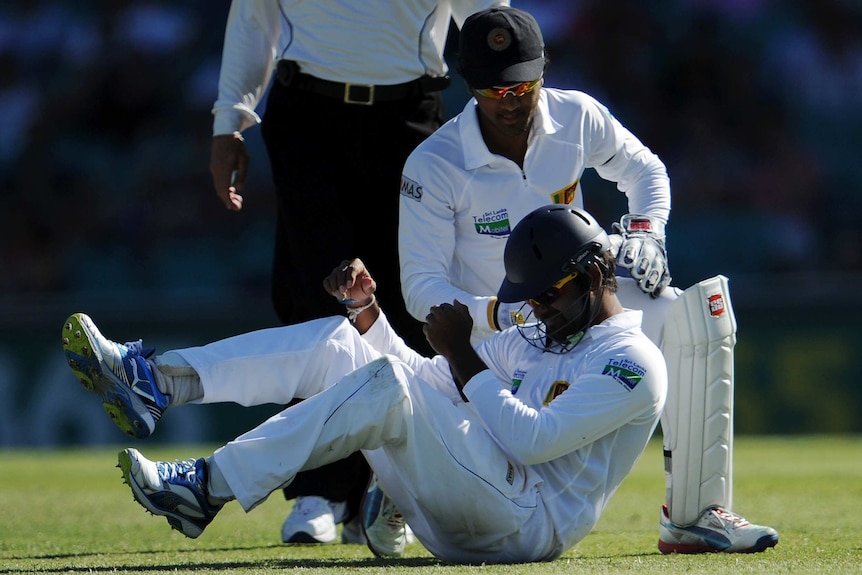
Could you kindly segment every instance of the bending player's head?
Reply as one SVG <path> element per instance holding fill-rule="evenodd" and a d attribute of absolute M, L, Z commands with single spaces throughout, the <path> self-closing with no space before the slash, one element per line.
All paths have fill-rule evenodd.
<path fill-rule="evenodd" d="M 487 9 L 476 13 L 466 19 L 460 30 L 458 62 L 459 72 L 470 87 L 477 89 L 511 86 L 542 79 L 546 64 L 544 41 L 540 28 L 532 15 L 522 10 L 504 6 Z"/>
<path fill-rule="evenodd" d="M 498 7 L 479 12 L 469 17 L 461 28 L 458 65 L 471 95 L 475 97 L 483 136 L 489 144 L 497 145 L 511 138 L 522 139 L 529 131 L 540 100 L 546 62 L 543 37 L 537 23 L 529 13 L 510 7 Z"/>
<path fill-rule="evenodd" d="M 506 276 L 498 291 L 498 298 L 503 302 L 525 301 L 538 322 L 527 322 L 519 328 L 522 335 L 532 344 L 551 351 L 561 352 L 568 351 L 579 342 L 585 330 L 602 319 L 604 297 L 606 293 L 614 294 L 616 290 L 615 265 L 607 234 L 589 213 L 563 205 L 548 205 L 534 210 L 516 225 L 509 236 L 504 254 Z"/>

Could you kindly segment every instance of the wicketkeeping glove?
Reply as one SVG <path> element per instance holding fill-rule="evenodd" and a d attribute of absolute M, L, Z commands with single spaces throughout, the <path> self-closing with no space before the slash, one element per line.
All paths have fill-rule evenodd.
<path fill-rule="evenodd" d="M 671 280 L 664 241 L 664 223 L 657 219 L 647 215 L 635 214 L 625 214 L 619 222 L 613 224 L 614 234 L 609 235 L 612 249 L 616 255 L 616 264 L 627 269 L 632 277 L 637 280 L 639 288 L 654 298 L 658 297 Z"/>

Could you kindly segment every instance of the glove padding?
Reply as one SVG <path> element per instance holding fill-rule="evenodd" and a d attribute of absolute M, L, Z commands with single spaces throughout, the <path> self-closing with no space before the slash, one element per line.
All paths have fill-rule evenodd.
<path fill-rule="evenodd" d="M 625 214 L 619 223 L 614 223 L 613 228 L 616 233 L 609 236 L 612 251 L 616 254 L 616 264 L 628 269 L 631 277 L 637 281 L 640 289 L 654 298 L 658 297 L 671 280 L 664 243 L 664 223 L 650 216 L 638 214 Z"/>

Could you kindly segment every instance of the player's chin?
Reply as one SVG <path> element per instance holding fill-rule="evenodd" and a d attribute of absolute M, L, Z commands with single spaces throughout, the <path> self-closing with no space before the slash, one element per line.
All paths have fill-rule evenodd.
<path fill-rule="evenodd" d="M 568 324 L 561 324 L 561 322 L 545 322 L 546 333 L 550 339 L 557 343 L 563 343 L 567 341 L 567 336 L 569 335 L 570 329 L 568 329 Z"/>
<path fill-rule="evenodd" d="M 522 114 L 517 114 L 513 115 L 497 115 L 497 124 L 499 128 L 504 134 L 514 136 L 522 134 L 528 129 L 528 124 L 526 116 Z"/>

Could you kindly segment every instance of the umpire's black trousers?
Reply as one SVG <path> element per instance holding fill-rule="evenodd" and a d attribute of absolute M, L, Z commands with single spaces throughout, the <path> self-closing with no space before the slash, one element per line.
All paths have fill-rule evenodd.
<path fill-rule="evenodd" d="M 400 290 L 397 233 L 400 178 L 404 162 L 415 147 L 442 124 L 443 114 L 441 93 L 416 94 L 403 100 L 365 105 L 352 104 L 292 87 L 273 82 L 262 123 L 262 135 L 270 159 L 278 207 L 272 278 L 272 296 L 276 312 L 285 325 L 345 312 L 344 308 L 322 289 L 322 281 L 343 258 L 361 257 L 378 283 L 380 305 L 399 334 L 416 350 L 428 354 L 432 353 L 421 330 L 422 325 L 407 313 Z M 284 492 L 288 499 L 303 495 L 318 495 L 334 501 L 348 501 L 352 516 L 356 512 L 370 472 L 362 454 L 356 453 L 341 462 L 300 474 Z"/>

